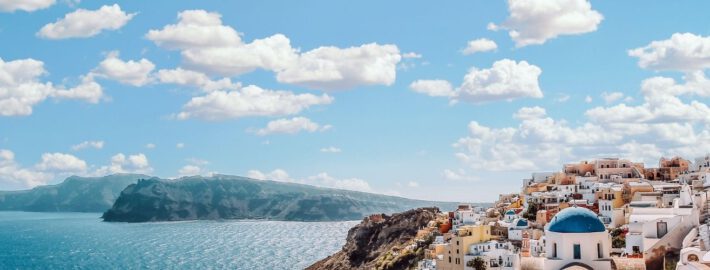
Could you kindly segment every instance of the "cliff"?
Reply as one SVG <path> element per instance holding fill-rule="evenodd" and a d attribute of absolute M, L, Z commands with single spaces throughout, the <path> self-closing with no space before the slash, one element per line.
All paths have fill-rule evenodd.
<path fill-rule="evenodd" d="M 407 199 L 399 197 L 336 189 L 323 188 L 299 184 L 257 180 L 242 177 L 222 175 L 216 175 L 211 177 L 188 177 L 175 180 L 163 180 L 155 178 L 140 181 L 125 188 L 112 207 L 102 215 L 105 221 L 134 222 L 191 220 L 206 219 L 261 219 L 303 221 L 325 221 L 358 220 L 372 213 L 391 213 L 413 208 L 433 206 L 455 208 L 455 203 L 437 202 Z"/>
<path fill-rule="evenodd" d="M 409 269 L 415 267 L 418 261 L 424 257 L 423 250 L 432 240 L 431 238 L 415 239 L 420 228 L 425 227 L 428 223 L 436 218 L 437 208 L 420 208 L 388 216 L 383 216 L 381 220 L 365 218 L 361 223 L 349 230 L 346 243 L 340 251 L 318 262 L 307 268 L 309 270 L 315 270 L 338 269 L 342 270 L 355 269 Z"/>
<path fill-rule="evenodd" d="M 131 183 L 135 183 L 140 179 L 149 177 L 149 176 L 137 174 L 117 174 L 101 177 L 83 177 L 73 176 L 66 179 L 61 184 L 36 187 L 30 190 L 12 191 L 0 191 L 0 210 L 5 211 L 62 212 L 103 212 L 110 208 L 123 189 Z"/>

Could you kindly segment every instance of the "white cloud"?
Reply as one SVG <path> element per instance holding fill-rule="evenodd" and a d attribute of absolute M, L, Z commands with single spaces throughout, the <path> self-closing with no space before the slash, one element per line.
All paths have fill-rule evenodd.
<path fill-rule="evenodd" d="M 78 144 L 72 146 L 71 148 L 73 151 L 77 151 L 90 148 L 98 149 L 102 149 L 104 145 L 104 141 L 85 141 Z"/>
<path fill-rule="evenodd" d="M 408 187 L 415 188 L 419 187 L 419 183 L 417 182 L 411 181 L 410 180 L 407 184 Z"/>
<path fill-rule="evenodd" d="M 142 153 L 127 156 L 123 153 L 119 153 L 111 157 L 111 164 L 107 166 L 102 166 L 92 174 L 101 176 L 110 174 L 123 173 L 150 173 L 154 170 L 150 165 L 148 160 L 146 156 Z"/>
<path fill-rule="evenodd" d="M 270 172 L 262 172 L 258 170 L 251 170 L 247 172 L 247 177 L 250 178 L 260 180 L 270 180 L 286 182 L 295 182 L 295 180 L 290 177 L 288 173 L 284 170 L 280 169 L 276 169 Z"/>
<path fill-rule="evenodd" d="M 257 86 L 249 85 L 238 91 L 215 91 L 206 95 L 192 98 L 187 104 L 183 106 L 183 110 L 176 116 L 180 119 L 197 118 L 208 120 L 220 120 L 252 116 L 279 116 L 296 114 L 314 105 L 319 105 L 330 104 L 333 100 L 333 98 L 325 94 L 319 96 L 311 94 L 296 94 L 286 91 L 279 91 L 263 89 Z"/>
<path fill-rule="evenodd" d="M 47 8 L 51 6 L 55 3 L 55 0 L 0 0 L 0 11 L 5 12 L 13 12 L 19 10 L 30 12 L 37 10 L 43 9 Z"/>
<path fill-rule="evenodd" d="M 231 27 L 223 25 L 220 14 L 201 10 L 189 10 L 179 13 L 177 24 L 166 25 L 162 30 L 150 30 L 145 36 L 161 47 L 180 50 L 184 64 L 188 67 L 212 74 L 234 76 L 261 69 L 275 72 L 278 82 L 295 84 L 322 90 L 334 90 L 351 88 L 356 86 L 377 84 L 390 85 L 395 81 L 397 64 L 402 58 L 396 45 L 379 45 L 374 43 L 348 48 L 341 48 L 324 46 L 302 53 L 291 46 L 289 38 L 281 34 L 277 34 L 247 43 L 242 41 L 238 32 Z"/>
<path fill-rule="evenodd" d="M 508 0 L 508 5 L 509 15 L 508 19 L 499 26 L 493 24 L 489 24 L 488 29 L 492 30 L 505 29 L 509 30 L 509 35 L 515 42 L 517 47 L 521 47 L 529 45 L 544 44 L 547 40 L 555 38 L 561 35 L 573 35 L 586 33 L 596 31 L 603 18 L 602 14 L 592 9 L 591 3 L 587 0 Z"/>
<path fill-rule="evenodd" d="M 342 49 L 335 47 L 320 47 L 300 55 L 295 63 L 278 72 L 276 79 L 280 82 L 301 85 L 316 89 L 331 90 L 346 89 L 361 85 L 390 85 L 394 83 L 396 76 L 396 68 L 401 59 L 397 45 L 379 45 L 374 43 Z"/>
<path fill-rule="evenodd" d="M 593 98 L 589 95 L 587 95 L 584 100 L 586 102 L 584 103 L 589 103 L 593 102 Z"/>
<path fill-rule="evenodd" d="M 4 190 L 13 190 L 31 188 L 36 186 L 45 184 L 53 178 L 52 173 L 40 172 L 32 169 L 22 168 L 15 160 L 15 156 L 12 151 L 4 149 L 0 149 L 0 186 Z"/>
<path fill-rule="evenodd" d="M 181 149 L 185 147 L 185 144 L 183 143 L 177 143 L 176 146 L 176 148 Z"/>
<path fill-rule="evenodd" d="M 483 38 L 479 38 L 481 39 L 472 40 L 467 43 L 467 47 L 461 52 L 465 55 L 469 55 L 480 52 L 494 51 L 498 48 L 496 43 L 493 41 L 489 39 Z"/>
<path fill-rule="evenodd" d="M 644 103 L 637 106 L 629 106 L 623 103 L 610 107 L 596 107 L 587 111 L 586 115 L 593 121 L 612 123 L 671 123 L 676 122 L 680 123 L 688 121 L 701 122 L 710 124 L 710 109 L 705 103 L 695 100 L 686 103 L 678 97 L 681 95 L 697 95 L 706 97 L 710 95 L 710 82 L 701 74 L 690 74 L 693 76 L 686 76 L 686 84 L 678 84 L 674 79 L 665 77 L 655 77 L 644 80 L 641 87 L 641 91 L 644 96 Z"/>
<path fill-rule="evenodd" d="M 409 86 L 410 89 L 416 92 L 424 94 L 431 96 L 450 97 L 455 95 L 454 89 L 450 82 L 443 80 L 419 80 L 412 82 Z"/>
<path fill-rule="evenodd" d="M 322 148 L 321 147 L 320 152 L 329 153 L 339 153 L 343 151 L 339 148 L 332 146 L 328 147 Z"/>
<path fill-rule="evenodd" d="M 689 33 L 676 33 L 666 40 L 654 41 L 645 46 L 634 49 L 628 51 L 628 55 L 639 58 L 638 65 L 642 68 L 657 70 L 672 70 L 689 71 L 700 70 L 710 68 L 710 37 L 705 37 Z"/>
<path fill-rule="evenodd" d="M 82 100 L 89 103 L 97 103 L 104 97 L 103 93 L 103 89 L 100 84 L 96 83 L 91 76 L 84 76 L 81 80 L 80 84 L 72 88 L 66 89 L 61 87 L 56 89 L 51 94 L 52 97 L 59 99 L 73 99 Z"/>
<path fill-rule="evenodd" d="M 615 92 L 607 93 L 609 92 L 604 92 L 601 94 L 601 98 L 608 104 L 614 103 L 615 101 L 620 100 L 624 97 L 624 94 L 620 92 Z"/>
<path fill-rule="evenodd" d="M 357 191 L 370 192 L 371 188 L 368 182 L 362 179 L 356 178 L 350 178 L 340 179 L 333 177 L 326 173 L 322 172 L 314 176 L 308 177 L 308 180 L 316 185 L 333 188 L 340 189 L 353 190 Z"/>
<path fill-rule="evenodd" d="M 91 10 L 79 9 L 73 12 L 66 14 L 64 18 L 58 20 L 54 23 L 49 23 L 41 28 L 37 35 L 43 38 L 51 39 L 84 38 L 94 36 L 105 30 L 116 30 L 122 27 L 136 15 L 136 13 L 128 14 L 121 10 L 119 4 L 115 4 L 111 6 L 105 5 L 97 10 Z"/>
<path fill-rule="evenodd" d="M 81 173 L 87 171 L 87 163 L 73 155 L 60 153 L 44 153 L 41 158 L 41 162 L 34 166 L 40 171 Z"/>
<path fill-rule="evenodd" d="M 549 117 L 544 109 L 539 107 L 523 107 L 513 117 L 519 121 L 517 126 L 494 128 L 485 126 L 475 121 L 469 123 L 469 135 L 461 138 L 453 145 L 456 150 L 456 157 L 470 168 L 478 172 L 493 171 L 513 171 L 548 170 L 555 169 L 564 162 L 609 156 L 632 158 L 638 161 L 655 164 L 660 156 L 679 156 L 692 157 L 703 155 L 710 146 L 710 107 L 698 100 L 683 101 L 693 95 L 706 97 L 710 95 L 707 90 L 710 85 L 702 73 L 693 73 L 685 77 L 685 83 L 678 83 L 671 78 L 655 77 L 644 80 L 640 87 L 645 101 L 639 105 L 627 105 L 623 103 L 607 107 L 600 106 L 587 110 L 585 114 L 587 121 L 573 126 L 566 121 Z M 456 178 L 454 173 L 450 178 Z"/>
<path fill-rule="evenodd" d="M 271 180 L 285 182 L 293 182 L 324 187 L 360 191 L 371 192 L 372 190 L 368 182 L 358 178 L 336 178 L 324 172 L 301 179 L 292 178 L 284 169 L 276 169 L 270 172 L 262 172 L 258 170 L 251 170 L 247 172 L 247 177 L 250 178 L 260 180 Z"/>
<path fill-rule="evenodd" d="M 153 149 L 157 146 L 156 145 L 152 143 L 149 143 L 145 145 L 145 148 L 152 149 Z"/>
<path fill-rule="evenodd" d="M 440 80 L 418 80 L 411 84 L 410 88 L 415 91 L 433 96 L 447 96 L 451 98 L 451 102 L 465 101 L 472 103 L 482 103 L 501 100 L 505 100 L 509 101 L 520 98 L 543 98 L 543 93 L 539 86 L 538 78 L 542 72 L 540 68 L 525 61 L 518 62 L 508 59 L 504 59 L 494 62 L 490 69 L 482 69 L 472 68 L 464 78 L 462 85 L 454 90 L 448 87 L 452 85 L 446 81 Z"/>
<path fill-rule="evenodd" d="M 178 24 L 167 25 L 161 30 L 151 30 L 146 34 L 146 38 L 154 42 L 159 46 L 171 49 L 188 49 L 214 47 L 234 46 L 242 44 L 239 33 L 229 26 L 222 25 L 221 14 L 209 12 L 202 10 L 188 10 L 178 13 Z"/>
<path fill-rule="evenodd" d="M 508 59 L 504 59 L 495 62 L 490 69 L 477 69 L 473 67 L 465 77 L 462 84 L 457 91 L 456 100 L 460 100 L 477 103 L 499 100 L 510 100 L 527 97 L 536 98 L 542 98 L 543 94 L 538 84 L 538 78 L 542 72 L 540 68 L 525 61 L 518 62 Z"/>
<path fill-rule="evenodd" d="M 33 106 L 51 97 L 62 99 L 75 99 L 84 100 L 91 103 L 97 103 L 103 94 L 101 87 L 87 76 L 83 78 L 81 84 L 73 88 L 66 89 L 62 86 L 56 86 L 49 82 L 43 82 L 38 79 L 47 73 L 44 67 L 44 63 L 40 61 L 32 59 L 24 59 L 5 62 L 0 57 L 0 116 L 22 116 L 32 114 Z"/>
<path fill-rule="evenodd" d="M 132 60 L 126 61 L 120 60 L 118 51 L 114 51 L 109 53 L 105 59 L 101 62 L 98 67 L 93 70 L 91 74 L 97 76 L 106 78 L 118 81 L 124 84 L 128 84 L 134 86 L 143 86 L 151 81 L 150 74 L 155 67 L 155 65 L 150 61 L 144 58 L 137 61 Z"/>
<path fill-rule="evenodd" d="M 220 90 L 237 90 L 241 88 L 241 84 L 232 82 L 230 78 L 223 78 L 216 81 L 211 79 L 205 74 L 200 72 L 178 68 L 176 69 L 162 69 L 158 71 L 156 77 L 161 83 L 165 83 L 189 86 L 196 87 L 206 92 L 210 92 Z"/>
<path fill-rule="evenodd" d="M 195 165 L 186 165 L 184 166 L 178 170 L 178 173 L 180 177 L 185 176 L 190 176 L 201 175 L 202 173 L 202 169 L 199 167 Z"/>
<path fill-rule="evenodd" d="M 258 130 L 255 133 L 260 136 L 282 133 L 283 134 L 294 134 L 298 133 L 302 131 L 311 133 L 319 131 L 326 131 L 332 127 L 329 125 L 325 125 L 323 126 L 310 120 L 310 119 L 303 117 L 296 117 L 289 119 L 279 119 L 268 122 L 266 127 Z"/>

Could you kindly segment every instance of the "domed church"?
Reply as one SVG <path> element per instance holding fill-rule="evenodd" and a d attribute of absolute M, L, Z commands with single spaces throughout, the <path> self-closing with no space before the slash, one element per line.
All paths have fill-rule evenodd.
<path fill-rule="evenodd" d="M 546 257 L 544 269 L 548 270 L 571 269 L 595 269 L 599 270 L 606 269 L 611 269 L 611 260 L 609 254 L 611 250 L 611 237 L 607 232 L 605 227 L 594 212 L 588 209 L 574 206 L 566 208 L 556 214 L 545 228 L 545 235 L 546 241 L 545 245 Z"/>

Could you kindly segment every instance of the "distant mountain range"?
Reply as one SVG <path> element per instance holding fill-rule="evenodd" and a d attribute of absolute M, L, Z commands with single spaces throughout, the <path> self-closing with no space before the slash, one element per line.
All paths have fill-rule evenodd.
<path fill-rule="evenodd" d="M 222 175 L 217 175 L 210 177 L 188 177 L 175 180 L 163 180 L 156 178 L 142 180 L 128 186 L 121 194 L 111 209 L 103 214 L 104 221 L 136 222 L 211 219 L 264 219 L 298 221 L 320 221 L 357 220 L 374 213 L 395 213 L 415 208 L 436 206 L 442 209 L 454 209 L 459 203 L 416 200 L 384 195 L 318 187 L 300 184 L 257 180 L 242 177 Z"/>
<path fill-rule="evenodd" d="M 123 190 L 129 185 L 135 183 L 140 179 L 150 178 L 150 176 L 137 174 L 116 174 L 103 177 L 83 177 L 73 176 L 66 179 L 61 184 L 36 187 L 30 190 L 14 191 L 0 191 L 0 211 L 23 211 L 46 212 L 103 212 L 110 208 Z"/>
<path fill-rule="evenodd" d="M 218 175 L 207 177 L 196 176 L 170 180 L 139 174 L 116 174 L 102 177 L 85 177 L 71 176 L 60 184 L 36 187 L 30 190 L 14 191 L 0 191 L 0 211 L 69 212 L 104 212 L 103 218 L 107 221 L 138 222 L 210 219 L 259 219 L 309 221 L 357 220 L 374 213 L 383 213 L 390 214 L 416 208 L 434 206 L 446 210 L 455 209 L 458 203 L 417 200 L 393 196 L 311 186 L 302 184 L 256 180 L 239 176 Z"/>

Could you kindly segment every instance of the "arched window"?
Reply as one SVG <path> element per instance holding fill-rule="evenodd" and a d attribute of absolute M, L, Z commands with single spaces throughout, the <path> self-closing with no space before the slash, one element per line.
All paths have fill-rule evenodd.
<path fill-rule="evenodd" d="M 553 251 L 552 256 L 553 258 L 557 258 L 557 244 L 555 243 L 553 243 Z"/>
<path fill-rule="evenodd" d="M 687 258 L 687 261 L 691 262 L 695 262 L 699 261 L 699 260 L 698 256 L 694 254 L 690 254 Z"/>
<path fill-rule="evenodd" d="M 597 246 L 598 258 L 603 258 L 603 254 L 602 247 L 601 243 L 598 243 Z"/>

